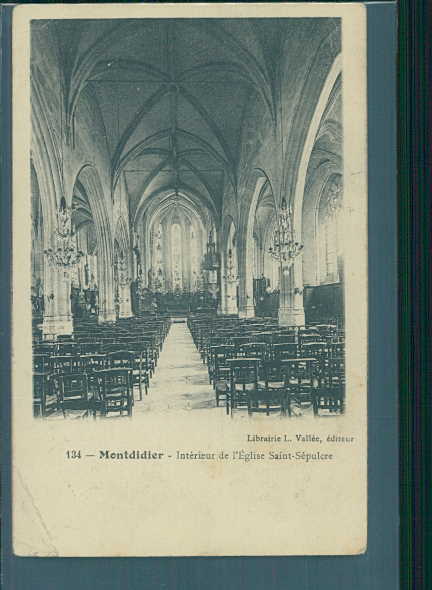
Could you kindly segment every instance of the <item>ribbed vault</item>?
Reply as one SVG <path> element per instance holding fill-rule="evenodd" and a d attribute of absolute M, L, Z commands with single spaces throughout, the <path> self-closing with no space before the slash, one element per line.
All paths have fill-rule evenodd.
<path fill-rule="evenodd" d="M 228 183 L 237 191 L 237 173 L 244 113 L 251 95 L 259 97 L 273 121 L 276 116 L 274 78 L 274 55 L 277 50 L 281 27 L 276 21 L 268 28 L 257 28 L 248 20 L 149 19 L 124 21 L 56 21 L 47 24 L 58 41 L 64 78 L 67 136 L 73 142 L 75 114 L 84 90 L 92 95 L 102 114 L 111 161 L 112 191 L 123 174 L 130 199 L 130 210 L 132 219 L 144 200 L 165 185 L 174 190 L 187 187 L 210 198 L 217 209 L 221 209 L 224 186 Z"/>

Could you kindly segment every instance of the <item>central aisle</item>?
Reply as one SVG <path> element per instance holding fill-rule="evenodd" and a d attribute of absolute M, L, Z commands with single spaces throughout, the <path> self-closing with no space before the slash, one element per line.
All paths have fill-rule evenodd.
<path fill-rule="evenodd" d="M 144 412 L 188 411 L 193 410 L 211 410 L 219 414 L 225 412 L 224 408 L 215 408 L 215 395 L 212 387 L 209 383 L 207 368 L 202 362 L 201 358 L 193 342 L 192 337 L 186 323 L 173 323 L 163 346 L 155 373 L 151 380 L 148 395 L 143 397 L 143 402 L 136 401 L 134 408 L 134 415 Z"/>

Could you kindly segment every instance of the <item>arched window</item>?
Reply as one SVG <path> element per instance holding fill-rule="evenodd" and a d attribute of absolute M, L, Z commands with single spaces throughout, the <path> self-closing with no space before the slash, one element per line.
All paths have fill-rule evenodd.
<path fill-rule="evenodd" d="M 164 292 L 179 291 L 195 291 L 199 286 L 201 279 L 201 265 L 203 257 L 203 217 L 201 211 L 196 211 L 187 203 L 178 198 L 154 213 L 154 219 L 150 221 L 151 234 L 150 255 L 147 259 L 151 270 L 149 274 L 151 289 Z"/>
<path fill-rule="evenodd" d="M 174 223 L 171 228 L 171 264 L 172 272 L 173 290 L 181 290 L 183 286 L 182 261 L 182 234 L 181 227 L 178 223 Z"/>
<path fill-rule="evenodd" d="M 339 225 L 339 215 L 341 207 L 342 197 L 342 184 L 340 175 L 333 175 L 327 182 L 321 195 L 319 203 L 317 219 L 318 227 L 318 237 L 319 283 L 324 284 L 335 283 L 340 280 L 338 268 L 339 242 L 338 235 L 340 230 Z"/>

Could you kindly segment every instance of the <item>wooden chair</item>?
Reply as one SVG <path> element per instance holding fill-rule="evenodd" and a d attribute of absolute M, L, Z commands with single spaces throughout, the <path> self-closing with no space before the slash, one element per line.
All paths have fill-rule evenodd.
<path fill-rule="evenodd" d="M 112 352 L 107 355 L 108 363 L 108 367 L 115 369 L 125 368 L 131 370 L 131 374 L 132 392 L 133 390 L 133 385 L 136 384 L 139 386 L 140 392 L 140 399 L 142 399 L 141 383 L 139 383 L 138 379 L 134 380 L 134 374 L 135 356 L 133 352 L 128 350 L 117 350 L 119 351 Z M 132 395 L 132 405 L 134 402 L 134 398 Z"/>
<path fill-rule="evenodd" d="M 215 347 L 229 344 L 228 338 L 219 334 L 220 333 L 215 333 L 209 337 L 206 343 L 205 354 L 205 362 L 209 364 L 209 358 L 211 353 L 211 349 Z"/>
<path fill-rule="evenodd" d="M 81 360 L 83 364 L 83 370 L 87 373 L 88 381 L 89 391 L 95 391 L 96 387 L 96 383 L 94 375 L 95 372 L 108 368 L 108 359 L 106 354 L 100 353 L 98 354 L 93 354 L 81 355 Z"/>
<path fill-rule="evenodd" d="M 294 333 L 278 333 L 273 336 L 273 340 L 272 343 L 275 344 L 297 344 L 297 339 L 298 341 L 297 335 Z"/>
<path fill-rule="evenodd" d="M 119 351 L 114 351 L 107 354 L 108 366 L 110 368 L 128 368 L 132 369 L 133 361 L 133 356 L 131 352 L 126 350 L 117 350 Z"/>
<path fill-rule="evenodd" d="M 35 417 L 46 417 L 57 411 L 58 407 L 58 401 L 56 393 L 52 388 L 51 383 L 51 373 L 44 371 L 33 371 L 33 412 Z"/>
<path fill-rule="evenodd" d="M 66 411 L 80 411 L 84 412 L 84 416 L 88 416 L 91 409 L 91 400 L 89 396 L 88 382 L 86 373 L 73 373 L 53 374 L 51 378 L 52 391 L 57 397 L 58 406 L 66 419 Z"/>
<path fill-rule="evenodd" d="M 300 331 L 299 334 L 299 343 L 302 345 L 306 343 L 321 341 L 321 337 L 318 331 L 316 330 L 309 330 L 307 331 Z"/>
<path fill-rule="evenodd" d="M 334 385 L 345 384 L 345 361 L 344 357 L 330 357 L 327 364 L 326 369 L 321 376 L 321 382 L 330 387 Z"/>
<path fill-rule="evenodd" d="M 74 356 L 72 355 L 57 355 L 52 357 L 52 369 L 54 373 L 80 373 L 84 371 L 84 365 L 82 360 L 79 355 Z"/>
<path fill-rule="evenodd" d="M 287 406 L 287 410 L 290 416 L 292 411 L 291 407 L 292 403 L 296 403 L 300 407 L 304 404 L 308 404 L 313 405 L 315 400 L 315 395 L 319 385 L 318 377 L 319 373 L 318 364 L 316 358 L 298 358 L 294 359 L 287 359 L 282 361 L 285 380 Z"/>
<path fill-rule="evenodd" d="M 251 342 L 261 342 L 266 344 L 270 346 L 272 343 L 274 338 L 274 334 L 273 331 L 256 331 L 251 333 L 245 338 L 247 339 L 246 343 Z"/>
<path fill-rule="evenodd" d="M 74 335 L 70 334 L 64 334 L 62 335 L 58 335 L 57 338 L 57 342 L 60 343 L 70 343 L 74 341 Z"/>
<path fill-rule="evenodd" d="M 157 359 L 152 343 L 151 339 L 137 338 L 139 339 L 134 340 L 133 346 L 139 346 L 140 350 L 144 353 L 143 358 L 144 365 L 148 371 L 151 378 L 155 371 L 157 364 Z"/>
<path fill-rule="evenodd" d="M 209 379 L 212 384 L 215 391 L 216 399 L 216 406 L 219 407 L 219 403 L 222 398 L 226 400 L 229 388 L 230 372 L 230 368 L 227 360 L 235 356 L 235 347 L 232 345 L 224 345 L 222 346 L 216 346 L 211 348 L 211 355 L 209 359 Z"/>
<path fill-rule="evenodd" d="M 320 375 L 318 388 L 316 392 L 314 403 L 314 414 L 319 415 L 319 410 L 326 410 L 330 413 L 343 413 L 345 408 L 345 366 L 344 357 L 331 357 L 329 360 L 324 372 Z"/>
<path fill-rule="evenodd" d="M 241 346 L 249 343 L 250 341 L 249 337 L 245 336 L 232 336 L 229 343 L 235 347 L 236 352 L 239 351 Z"/>
<path fill-rule="evenodd" d="M 47 354 L 34 354 L 32 359 L 33 361 L 33 371 L 40 373 L 51 373 L 53 365 L 51 356 Z"/>
<path fill-rule="evenodd" d="M 232 417 L 234 410 L 240 408 L 244 408 L 249 410 L 250 405 L 249 396 L 256 394 L 258 387 L 258 375 L 260 359 L 256 358 L 238 358 L 226 360 L 230 367 L 230 380 L 229 397 L 227 397 L 226 405 L 227 413 L 231 413 Z"/>
<path fill-rule="evenodd" d="M 271 351 L 271 360 L 282 361 L 286 359 L 292 359 L 298 357 L 298 345 L 294 343 L 285 343 L 281 344 L 273 344 Z"/>
<path fill-rule="evenodd" d="M 146 373 L 149 380 L 153 376 L 155 369 L 155 365 L 153 357 L 152 352 L 147 343 L 139 341 L 132 344 L 133 350 L 139 350 L 141 353 L 141 358 L 142 368 Z"/>
<path fill-rule="evenodd" d="M 126 411 L 128 416 L 132 416 L 133 399 L 132 368 L 112 368 L 95 372 L 97 387 L 97 399 L 95 399 L 93 407 L 95 414 L 98 409 L 105 418 L 109 412 L 119 412 L 121 416 Z"/>
<path fill-rule="evenodd" d="M 101 353 L 102 349 L 102 345 L 99 343 L 95 341 L 91 342 L 80 342 L 81 354 L 84 355 L 89 355 Z"/>
<path fill-rule="evenodd" d="M 52 356 L 56 354 L 57 348 L 57 344 L 53 342 L 49 343 L 45 342 L 44 343 L 38 344 L 35 346 L 33 351 L 35 355 L 45 355 Z"/>
<path fill-rule="evenodd" d="M 318 363 L 318 368 L 320 372 L 324 372 L 327 365 L 329 354 L 329 350 L 327 344 L 324 342 L 310 342 L 308 343 L 303 343 L 301 346 L 301 356 L 307 358 L 315 358 Z"/>
<path fill-rule="evenodd" d="M 314 415 L 318 416 L 320 410 L 326 410 L 330 413 L 344 413 L 345 407 L 345 384 L 341 383 L 328 386 L 324 382 L 317 390 L 314 399 L 313 407 Z"/>
<path fill-rule="evenodd" d="M 59 342 L 57 348 L 57 354 L 60 356 L 74 356 L 79 355 L 81 351 L 80 346 L 80 345 L 74 342 Z"/>
<path fill-rule="evenodd" d="M 153 337 L 144 336 L 139 336 L 140 341 L 145 345 L 148 351 L 148 356 L 150 364 L 151 362 L 153 373 L 156 368 L 159 356 L 158 348 Z"/>
<path fill-rule="evenodd" d="M 260 342 L 250 342 L 241 346 L 238 356 L 242 356 L 248 358 L 255 358 L 259 359 L 263 361 L 267 358 L 268 354 L 267 355 L 268 346 L 266 343 Z"/>
<path fill-rule="evenodd" d="M 248 412 L 250 416 L 254 412 L 264 412 L 269 416 L 271 411 L 278 411 L 282 414 L 286 414 L 286 402 L 285 404 L 286 393 L 283 367 L 280 361 L 267 360 L 261 364 L 262 380 L 259 381 L 257 390 L 249 392 L 248 402 Z"/>
<path fill-rule="evenodd" d="M 331 342 L 328 346 L 329 350 L 329 354 L 330 358 L 340 358 L 344 357 L 345 353 L 345 346 L 344 342 Z"/>
<path fill-rule="evenodd" d="M 148 364 L 148 353 L 146 348 L 139 344 L 135 343 L 128 343 L 128 350 L 131 355 L 133 385 L 138 385 L 139 389 L 139 396 L 140 402 L 143 398 L 142 387 L 144 384 L 145 393 L 147 396 L 150 382 L 149 376 L 150 372 Z"/>
<path fill-rule="evenodd" d="M 125 342 L 116 342 L 112 343 L 108 343 L 103 345 L 103 350 L 104 354 L 109 354 L 125 350 L 127 349 L 127 346 Z"/>

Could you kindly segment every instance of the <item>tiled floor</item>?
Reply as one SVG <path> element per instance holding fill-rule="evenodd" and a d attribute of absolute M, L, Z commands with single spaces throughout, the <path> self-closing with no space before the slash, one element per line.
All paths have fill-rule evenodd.
<path fill-rule="evenodd" d="M 164 344 L 154 376 L 151 380 L 149 392 L 142 402 L 136 401 L 134 408 L 135 417 L 142 412 L 153 412 L 207 410 L 224 414 L 225 408 L 215 408 L 215 396 L 213 388 L 209 383 L 207 368 L 202 362 L 200 355 L 197 351 L 186 323 L 173 323 Z"/>
<path fill-rule="evenodd" d="M 203 364 L 200 356 L 193 342 L 192 337 L 186 323 L 173 323 L 164 344 L 154 376 L 151 380 L 148 396 L 144 396 L 143 401 L 136 401 L 133 413 L 135 419 L 142 413 L 150 412 L 155 413 L 200 411 L 219 419 L 227 419 L 225 406 L 223 401 L 216 408 L 214 388 L 209 384 L 207 366 Z M 255 414 L 250 419 L 257 421 L 265 421 L 281 418 L 280 414 L 273 414 L 269 417 L 264 414 Z M 292 408 L 293 416 L 309 415 L 313 414 L 311 408 L 300 409 Z M 235 420 L 244 420 L 249 418 L 247 411 L 242 410 L 235 413 Z"/>

